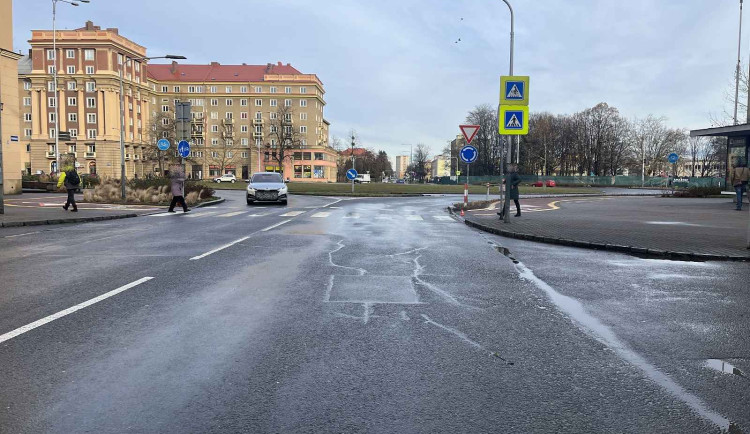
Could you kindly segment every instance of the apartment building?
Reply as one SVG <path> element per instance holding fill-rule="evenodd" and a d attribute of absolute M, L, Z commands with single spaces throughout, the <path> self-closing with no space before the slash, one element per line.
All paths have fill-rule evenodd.
<path fill-rule="evenodd" d="M 17 62 L 21 56 L 12 51 L 12 0 L 0 0 L 0 117 L 0 147 L 2 147 L 3 160 L 2 187 L 5 194 L 17 194 L 22 192 L 22 173 L 26 156 L 25 148 L 19 138 L 20 133 L 19 120 L 19 106 Z"/>
<path fill-rule="evenodd" d="M 451 176 L 451 165 L 450 156 L 441 154 L 434 157 L 431 164 L 431 178 L 443 177 L 447 177 Z"/>
<path fill-rule="evenodd" d="M 52 31 L 32 30 L 29 55 L 18 62 L 21 138 L 28 150 L 28 173 L 56 172 L 55 137 L 59 131 L 70 132 L 70 140 L 60 141 L 59 153 L 75 158 L 79 171 L 109 177 L 120 177 L 120 73 L 123 79 L 126 177 L 159 175 L 160 165 L 155 143 L 163 135 L 173 141 L 167 157 L 176 162 L 176 140 L 183 138 L 191 143 L 191 155 L 183 161 L 190 177 L 202 180 L 231 172 L 244 179 L 259 171 L 279 171 L 291 179 L 320 182 L 336 181 L 336 152 L 328 146 L 329 123 L 324 119 L 324 87 L 315 74 L 303 74 L 289 64 L 242 65 L 221 65 L 215 62 L 207 65 L 169 64 L 146 64 L 146 48 L 120 35 L 117 28 L 103 29 L 89 21 L 83 28 L 57 31 L 56 51 L 52 46 Z M 191 102 L 190 129 L 175 131 L 175 102 Z M 58 78 L 57 87 L 52 77 L 56 67 Z"/>
<path fill-rule="evenodd" d="M 408 167 L 410 163 L 410 156 L 405 155 L 401 156 L 395 156 L 395 168 L 396 176 L 400 179 L 404 178 Z"/>

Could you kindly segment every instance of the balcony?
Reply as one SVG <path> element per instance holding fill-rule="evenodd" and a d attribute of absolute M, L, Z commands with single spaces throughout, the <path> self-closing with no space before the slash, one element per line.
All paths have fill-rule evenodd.
<path fill-rule="evenodd" d="M 234 132 L 233 131 L 229 132 L 222 132 L 221 137 L 224 139 L 231 138 L 229 139 L 234 138 Z"/>
<path fill-rule="evenodd" d="M 253 124 L 256 125 L 263 125 L 263 119 L 260 119 L 256 118 L 254 119 L 253 120 Z"/>
<path fill-rule="evenodd" d="M 85 152 L 85 158 L 88 159 L 95 159 L 96 157 L 96 152 Z"/>
<path fill-rule="evenodd" d="M 264 137 L 262 132 L 258 132 L 256 130 L 253 134 L 253 137 L 260 138 Z"/>
<path fill-rule="evenodd" d="M 125 159 L 126 161 L 130 161 L 131 159 L 131 155 L 129 154 L 125 154 Z"/>
<path fill-rule="evenodd" d="M 234 120 L 233 118 L 229 118 L 229 119 L 226 118 L 222 120 L 222 124 L 225 125 L 232 125 L 234 124 Z"/>
<path fill-rule="evenodd" d="M 55 159 L 56 157 L 56 155 L 54 151 L 48 151 L 46 154 L 47 158 Z"/>
<path fill-rule="evenodd" d="M 191 133 L 191 136 L 194 137 L 203 137 L 204 133 L 203 129 L 194 128 Z"/>
<path fill-rule="evenodd" d="M 133 157 L 134 162 L 135 161 L 138 161 L 139 159 L 139 155 L 135 154 Z"/>

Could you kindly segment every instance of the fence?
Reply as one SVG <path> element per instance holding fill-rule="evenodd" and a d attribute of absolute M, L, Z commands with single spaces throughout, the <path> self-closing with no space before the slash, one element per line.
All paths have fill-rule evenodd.
<path fill-rule="evenodd" d="M 554 176 L 520 175 L 522 184 L 530 184 L 535 182 L 553 180 L 558 186 L 593 186 L 602 187 L 606 186 L 619 187 L 639 187 L 666 188 L 671 186 L 673 178 L 665 177 L 647 177 L 642 181 L 640 176 Z M 680 185 L 703 187 L 726 187 L 726 182 L 724 178 L 708 177 L 702 178 L 696 177 L 686 178 L 677 178 L 688 181 Z M 469 184 L 483 184 L 488 183 L 497 184 L 502 182 L 503 176 L 470 176 Z M 456 177 L 444 177 L 436 178 L 432 181 L 437 184 L 456 184 L 466 182 L 466 176 L 460 176 L 456 181 Z"/>

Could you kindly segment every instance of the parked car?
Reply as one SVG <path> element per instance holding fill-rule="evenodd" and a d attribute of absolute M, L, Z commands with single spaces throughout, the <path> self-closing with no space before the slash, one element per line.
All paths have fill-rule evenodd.
<path fill-rule="evenodd" d="M 228 173 L 229 174 L 225 174 L 220 177 L 216 178 L 214 178 L 214 181 L 218 183 L 224 182 L 228 182 L 235 183 L 237 179 L 235 175 L 234 174 Z"/>
<path fill-rule="evenodd" d="M 288 189 L 280 174 L 272 172 L 260 172 L 252 175 L 246 191 L 247 200 L 247 204 L 251 205 L 255 202 L 279 202 L 285 205 L 287 204 L 287 200 Z"/>
<path fill-rule="evenodd" d="M 544 182 L 540 180 L 531 184 L 531 186 L 536 187 L 543 187 L 545 183 L 542 183 Z M 547 180 L 546 183 L 547 187 L 556 187 L 556 182 L 553 180 Z"/>
<path fill-rule="evenodd" d="M 371 179 L 370 174 L 358 174 L 354 180 L 354 183 L 370 183 Z"/>
<path fill-rule="evenodd" d="M 399 179 L 395 182 L 398 184 L 405 184 L 405 181 L 403 179 Z"/>

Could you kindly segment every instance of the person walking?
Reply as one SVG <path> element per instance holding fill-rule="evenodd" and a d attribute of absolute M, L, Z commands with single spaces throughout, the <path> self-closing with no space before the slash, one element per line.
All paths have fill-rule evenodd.
<path fill-rule="evenodd" d="M 81 180 L 74 166 L 68 166 L 59 176 L 57 185 L 58 189 L 64 185 L 67 191 L 67 199 L 66 203 L 62 208 L 67 211 L 70 206 L 74 207 L 70 212 L 78 212 L 77 206 L 74 195 L 76 190 L 80 187 Z"/>
<path fill-rule="evenodd" d="M 509 166 L 509 174 L 505 181 L 510 183 L 510 189 L 509 198 L 514 201 L 517 212 L 514 217 L 521 217 L 521 210 L 519 200 L 519 186 L 521 182 L 521 179 L 517 172 L 518 170 L 518 166 L 514 164 Z M 503 209 L 497 213 L 501 219 L 505 216 L 505 207 L 503 204 Z"/>
<path fill-rule="evenodd" d="M 731 171 L 729 180 L 736 192 L 736 210 L 741 212 L 743 196 L 747 187 L 748 181 L 750 178 L 750 168 L 748 168 L 745 162 L 739 161 L 737 165 Z"/>
<path fill-rule="evenodd" d="M 181 203 L 184 212 L 190 211 L 186 204 L 184 196 L 184 191 L 185 175 L 181 167 L 175 166 L 170 174 L 171 180 L 171 190 L 173 197 L 168 212 L 175 213 L 174 209 L 177 203 Z"/>

